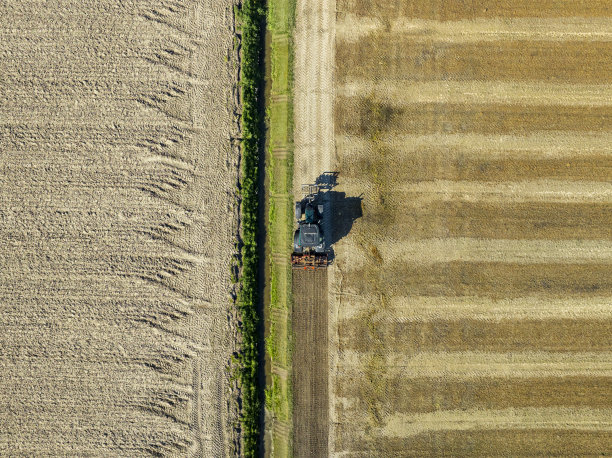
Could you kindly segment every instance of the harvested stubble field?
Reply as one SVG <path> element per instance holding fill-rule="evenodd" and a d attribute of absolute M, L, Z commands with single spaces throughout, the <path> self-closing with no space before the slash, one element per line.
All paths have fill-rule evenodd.
<path fill-rule="evenodd" d="M 337 244 L 330 295 L 331 317 L 330 450 L 331 454 L 394 456 L 588 455 L 612 453 L 612 67 L 612 5 L 607 1 L 411 1 L 337 0 L 335 137 L 341 189 L 349 195 L 363 194 L 363 218 L 357 220 L 351 233 Z"/>
<path fill-rule="evenodd" d="M 237 57 L 232 0 L 171 1 L 71 0 L 47 2 L 43 1 L 0 2 L 0 349 L 2 426 L 0 430 L 0 456 L 174 456 L 221 456 L 235 453 L 238 447 L 236 385 L 227 369 L 237 342 L 236 319 L 232 311 L 230 270 L 238 225 L 234 191 L 238 176 L 238 151 L 231 138 L 238 136 Z"/>

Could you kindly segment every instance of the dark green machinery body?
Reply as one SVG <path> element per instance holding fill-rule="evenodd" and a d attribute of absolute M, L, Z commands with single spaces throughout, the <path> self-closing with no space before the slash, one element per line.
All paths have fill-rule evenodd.
<path fill-rule="evenodd" d="M 318 187 L 314 185 L 303 186 L 308 192 L 303 200 L 296 202 L 295 211 L 295 215 L 298 226 L 294 234 L 292 261 L 292 266 L 296 268 L 312 268 L 327 267 L 327 257 L 324 237 L 321 225 L 324 215 L 324 204 L 315 202 L 318 194 Z"/>

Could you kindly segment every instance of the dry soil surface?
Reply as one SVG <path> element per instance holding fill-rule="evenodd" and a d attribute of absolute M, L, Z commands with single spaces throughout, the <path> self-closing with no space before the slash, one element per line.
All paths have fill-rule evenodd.
<path fill-rule="evenodd" d="M 350 195 L 363 194 L 363 217 L 356 221 L 351 232 L 335 246 L 336 260 L 330 291 L 332 366 L 330 372 L 330 454 L 337 456 L 566 456 L 610 454 L 612 450 L 612 257 L 612 9 L 609 1 L 527 1 L 337 0 L 335 133 L 340 189 Z"/>
<path fill-rule="evenodd" d="M 0 456 L 137 456 L 141 455 L 222 456 L 235 452 L 237 414 L 226 367 L 237 342 L 231 309 L 230 265 L 237 220 L 231 191 L 236 183 L 238 154 L 231 141 L 237 133 L 237 58 L 234 49 L 233 0 L 172 1 L 70 0 L 48 2 L 26 1 L 0 3 L 0 308 L 0 410 L 2 414 Z"/>
<path fill-rule="evenodd" d="M 319 174 L 331 171 L 335 163 L 333 109 L 334 87 L 335 0 L 323 0 L 317 1 L 297 0 L 295 33 L 294 100 L 294 190 L 297 199 L 301 197 L 301 185 L 314 183 Z"/>

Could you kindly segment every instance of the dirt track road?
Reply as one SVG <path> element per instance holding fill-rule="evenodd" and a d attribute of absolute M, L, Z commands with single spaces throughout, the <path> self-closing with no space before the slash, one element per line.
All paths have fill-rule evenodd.
<path fill-rule="evenodd" d="M 333 110 L 334 90 L 334 80 L 335 0 L 323 0 L 315 2 L 304 0 L 298 0 L 297 5 L 295 39 L 295 72 L 294 101 L 295 115 L 294 192 L 299 193 L 301 184 L 313 182 L 321 173 L 332 170 L 335 163 Z"/>
<path fill-rule="evenodd" d="M 323 173 L 334 170 L 335 158 L 333 111 L 334 95 L 335 0 L 297 0 L 295 39 L 294 122 L 294 191 L 296 198 L 301 197 L 301 184 L 312 183 Z M 294 300 L 293 319 L 295 341 L 293 382 L 294 400 L 294 451 L 296 456 L 326 456 L 328 452 L 329 411 L 328 392 L 328 272 L 294 272 L 293 293 Z"/>

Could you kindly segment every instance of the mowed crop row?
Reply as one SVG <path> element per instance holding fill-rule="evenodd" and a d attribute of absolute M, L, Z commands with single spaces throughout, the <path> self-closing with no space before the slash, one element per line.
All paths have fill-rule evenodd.
<path fill-rule="evenodd" d="M 350 234 L 336 245 L 336 268 L 329 294 L 336 312 L 332 342 L 336 344 L 330 396 L 330 449 L 333 454 L 373 452 L 389 455 L 593 454 L 610 452 L 612 433 L 612 308 L 612 194 L 611 103 L 612 18 L 605 2 L 546 2 L 509 1 L 439 2 L 338 0 L 336 28 L 336 81 L 335 130 L 341 189 L 349 195 L 363 194 L 363 217 L 356 221 Z"/>

